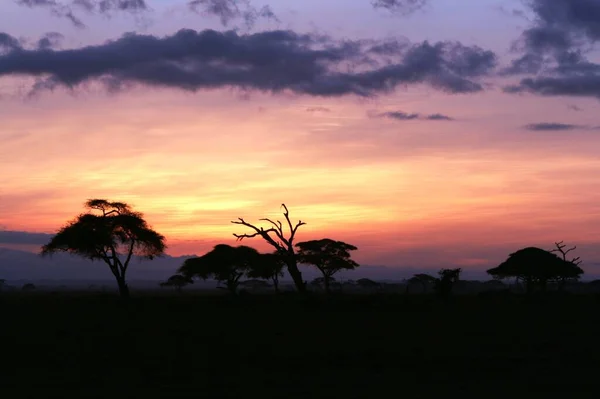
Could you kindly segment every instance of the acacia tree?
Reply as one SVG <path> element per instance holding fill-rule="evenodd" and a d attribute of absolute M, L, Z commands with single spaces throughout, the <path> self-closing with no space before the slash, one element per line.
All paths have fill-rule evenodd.
<path fill-rule="evenodd" d="M 423 289 L 423 293 L 427 293 L 427 286 L 431 284 L 436 284 L 438 280 L 437 278 L 428 274 L 422 273 L 418 274 L 416 274 L 407 281 L 406 289 L 406 293 L 410 292 L 409 291 L 409 287 L 411 283 L 420 283 Z"/>
<path fill-rule="evenodd" d="M 131 259 L 135 256 L 151 260 L 155 257 L 163 255 L 166 248 L 165 237 L 153 230 L 145 220 L 142 213 L 133 211 L 128 204 L 121 202 L 111 202 L 104 199 L 92 199 L 84 203 L 89 212 L 81 214 L 61 228 L 48 244 L 44 245 L 41 252 L 42 256 L 51 255 L 58 252 L 64 252 L 80 256 L 94 261 L 99 260 L 105 262 L 116 279 L 121 297 L 129 298 L 129 290 L 126 280 L 126 275 Z"/>
<path fill-rule="evenodd" d="M 330 293 L 330 285 L 333 275 L 342 270 L 352 270 L 359 266 L 351 257 L 350 251 L 356 251 L 357 247 L 343 242 L 325 238 L 326 239 L 314 240 L 297 243 L 298 253 L 297 255 L 300 263 L 314 266 L 322 273 L 324 286 L 327 293 Z"/>
<path fill-rule="evenodd" d="M 443 298 L 447 298 L 451 295 L 454 284 L 459 280 L 462 269 L 458 268 L 459 269 L 442 269 L 437 273 L 440 277 L 436 280 L 435 285 L 437 294 Z"/>
<path fill-rule="evenodd" d="M 189 284 L 193 284 L 193 280 L 189 277 L 179 274 L 175 274 L 167 279 L 165 282 L 161 282 L 160 285 L 162 287 L 173 287 L 178 291 L 176 292 L 181 292 L 182 288 Z"/>
<path fill-rule="evenodd" d="M 284 209 L 284 216 L 290 231 L 288 236 L 285 234 L 282 222 L 278 220 L 274 221 L 268 218 L 264 218 L 259 220 L 269 222 L 273 227 L 266 229 L 259 227 L 247 222 L 241 217 L 236 221 L 232 221 L 231 223 L 248 227 L 255 232 L 251 234 L 234 234 L 237 240 L 241 241 L 246 238 L 252 238 L 260 236 L 275 249 L 277 253 L 281 255 L 289 273 L 293 280 L 296 287 L 299 292 L 305 292 L 306 288 L 306 283 L 303 279 L 298 267 L 298 262 L 294 246 L 294 242 L 295 236 L 299 227 L 306 224 L 300 220 L 294 225 L 292 223 L 289 217 L 289 211 L 285 204 L 281 204 Z"/>
<path fill-rule="evenodd" d="M 381 288 L 381 284 L 377 282 L 370 279 L 365 278 L 361 278 L 356 281 L 356 283 L 359 287 L 364 288 Z"/>
<path fill-rule="evenodd" d="M 511 254 L 508 259 L 497 267 L 488 270 L 487 273 L 499 279 L 514 277 L 525 282 L 527 293 L 532 293 L 535 286 L 539 286 L 544 292 L 546 290 L 547 282 L 561 277 L 572 278 L 576 278 L 583 274 L 583 270 L 573 263 L 565 260 L 550 252 L 536 247 L 528 247 Z"/>
<path fill-rule="evenodd" d="M 285 265 L 285 262 L 283 258 L 279 253 L 275 252 L 276 253 L 259 254 L 259 256 L 256 260 L 250 267 L 250 269 L 247 274 L 249 278 L 256 278 L 260 279 L 271 280 L 273 284 L 276 293 L 279 293 L 279 278 L 283 276 L 283 269 Z"/>
<path fill-rule="evenodd" d="M 227 288 L 231 293 L 235 294 L 239 285 L 241 277 L 245 276 L 250 271 L 252 266 L 256 264 L 259 253 L 253 248 L 245 246 L 234 247 L 224 244 L 218 244 L 209 252 L 202 256 L 194 258 L 186 259 L 178 271 L 181 275 L 191 278 L 196 277 L 205 280 L 211 278 L 225 284 Z"/>

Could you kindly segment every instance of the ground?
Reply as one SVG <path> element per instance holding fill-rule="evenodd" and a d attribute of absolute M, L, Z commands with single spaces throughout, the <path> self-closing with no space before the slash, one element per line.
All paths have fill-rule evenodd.
<path fill-rule="evenodd" d="M 351 296 L 298 298 L 294 295 L 247 296 L 236 298 L 197 295 L 139 296 L 124 305 L 111 295 L 20 293 L 0 296 L 2 357 L 1 388 L 10 397 L 52 397 L 75 398 L 98 397 L 152 397 L 346 398 L 472 396 L 507 398 L 527 389 L 530 397 L 552 396 L 587 397 L 595 390 L 599 373 L 600 301 L 594 296 L 568 296 L 527 299 L 517 297 L 501 298 L 459 297 L 447 303 L 427 296 Z"/>

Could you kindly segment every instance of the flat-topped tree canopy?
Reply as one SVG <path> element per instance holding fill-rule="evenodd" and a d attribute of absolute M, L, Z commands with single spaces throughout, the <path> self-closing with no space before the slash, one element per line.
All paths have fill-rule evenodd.
<path fill-rule="evenodd" d="M 527 280 L 536 280 L 545 281 L 562 278 L 577 278 L 585 272 L 579 266 L 572 262 L 567 261 L 548 251 L 535 247 L 527 247 L 509 255 L 508 259 L 498 266 L 487 271 L 487 273 L 497 278 L 504 278 L 515 277 Z"/>
<path fill-rule="evenodd" d="M 152 229 L 145 219 L 142 213 L 133 211 L 130 205 L 122 202 L 114 202 L 104 199 L 89 199 L 84 205 L 88 211 L 79 215 L 60 229 L 42 249 L 41 254 L 45 256 L 60 252 L 65 252 L 92 260 L 100 260 L 106 263 L 117 280 L 122 297 L 129 297 L 129 292 L 125 279 L 130 262 L 133 256 L 149 259 L 163 255 L 166 248 L 165 237 Z"/>
<path fill-rule="evenodd" d="M 225 244 L 218 244 L 209 252 L 199 257 L 186 259 L 177 272 L 188 278 L 197 277 L 205 280 L 211 278 L 225 283 L 230 291 L 235 293 L 239 284 L 240 279 L 249 272 L 260 258 L 259 252 L 254 248 L 242 245 L 235 247 Z"/>

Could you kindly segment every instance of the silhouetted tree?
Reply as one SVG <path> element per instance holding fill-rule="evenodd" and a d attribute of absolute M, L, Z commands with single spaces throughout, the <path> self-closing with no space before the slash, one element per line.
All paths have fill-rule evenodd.
<path fill-rule="evenodd" d="M 218 244 L 209 252 L 202 256 L 194 258 L 186 259 L 178 271 L 178 273 L 190 278 L 196 277 L 204 280 L 211 278 L 225 284 L 227 289 L 232 293 L 236 293 L 241 278 L 246 275 L 251 269 L 252 265 L 256 264 L 259 253 L 253 248 L 245 246 L 241 246 L 235 247 L 224 244 Z"/>
<path fill-rule="evenodd" d="M 381 284 L 374 281 L 370 279 L 365 278 L 361 278 L 356 281 L 356 284 L 362 288 L 380 288 Z"/>
<path fill-rule="evenodd" d="M 234 234 L 238 241 L 259 236 L 275 248 L 278 253 L 283 257 L 284 261 L 298 291 L 303 293 L 306 289 L 306 283 L 303 279 L 298 267 L 297 257 L 294 248 L 294 241 L 298 228 L 306 223 L 300 221 L 294 226 L 289 217 L 289 211 L 285 204 L 281 204 L 284 209 L 284 216 L 290 231 L 288 238 L 284 232 L 283 224 L 278 219 L 276 222 L 267 218 L 259 219 L 270 223 L 273 227 L 265 229 L 246 222 L 242 217 L 237 220 L 230 223 L 246 226 L 255 231 L 251 234 Z"/>
<path fill-rule="evenodd" d="M 181 274 L 175 274 L 167 279 L 165 282 L 161 282 L 160 285 L 162 287 L 173 287 L 179 292 L 181 292 L 182 288 L 189 284 L 193 284 L 193 280 L 189 277 Z"/>
<path fill-rule="evenodd" d="M 311 286 L 320 288 L 325 286 L 325 278 L 323 277 L 316 277 L 318 278 L 314 278 L 310 283 Z M 331 284 L 337 281 L 336 280 L 334 277 L 333 278 L 332 276 L 329 280 L 330 285 Z"/>
<path fill-rule="evenodd" d="M 324 280 L 324 285 L 326 292 L 330 293 L 330 284 L 332 276 L 342 270 L 352 270 L 359 266 L 351 257 L 350 251 L 358 250 L 356 246 L 326 238 L 325 239 L 315 240 L 297 243 L 296 246 L 298 250 L 297 256 L 300 263 L 314 266 L 322 273 Z"/>
<path fill-rule="evenodd" d="M 239 286 L 242 287 L 247 287 L 252 289 L 261 288 L 267 288 L 271 286 L 268 282 L 262 279 L 249 279 L 251 280 L 247 280 L 240 282 Z"/>
<path fill-rule="evenodd" d="M 427 292 L 427 287 L 431 284 L 435 285 L 438 280 L 437 278 L 428 274 L 422 273 L 418 274 L 416 274 L 408 280 L 408 283 L 406 287 L 406 291 L 408 294 L 409 284 L 412 283 L 417 283 L 421 284 L 424 293 Z"/>
<path fill-rule="evenodd" d="M 462 269 L 458 268 L 459 269 L 443 269 L 438 272 L 439 278 L 435 280 L 436 291 L 439 296 L 443 298 L 447 298 L 451 295 L 454 284 L 459 280 Z"/>
<path fill-rule="evenodd" d="M 93 260 L 100 260 L 106 262 L 117 281 L 120 294 L 123 298 L 129 297 L 129 290 L 126 280 L 126 273 L 133 255 L 151 260 L 155 257 L 163 254 L 166 248 L 165 237 L 153 230 L 144 219 L 142 213 L 134 212 L 128 204 L 120 202 L 112 202 L 102 199 L 93 199 L 86 201 L 85 206 L 90 212 L 81 214 L 59 230 L 49 243 L 42 247 L 42 256 L 49 255 L 58 252 L 65 252 Z"/>
<path fill-rule="evenodd" d="M 575 265 L 575 266 L 579 266 L 582 262 L 581 257 L 576 257 L 570 260 L 567 260 L 567 254 L 572 251 L 573 251 L 578 247 L 574 246 L 566 250 L 565 251 L 566 246 L 563 241 L 555 242 L 556 248 L 549 251 L 549 252 L 554 253 L 559 253 L 562 255 L 562 259 L 571 263 Z M 559 289 L 564 289 L 567 282 L 572 279 L 576 280 L 580 276 L 578 275 L 572 277 L 568 275 L 562 275 L 558 276 L 557 280 L 559 284 Z"/>
<path fill-rule="evenodd" d="M 27 283 L 22 286 L 22 291 L 28 292 L 26 291 L 32 291 L 36 289 L 36 286 L 34 284 L 30 283 Z"/>
<path fill-rule="evenodd" d="M 560 277 L 575 278 L 583 274 L 583 270 L 573 263 L 560 258 L 553 253 L 536 247 L 528 247 L 511 254 L 508 259 L 497 267 L 488 270 L 487 273 L 499 279 L 514 277 L 525 282 L 526 292 L 531 293 L 536 285 L 545 290 L 549 280 L 556 279 Z"/>
<path fill-rule="evenodd" d="M 279 278 L 283 276 L 283 269 L 285 266 L 285 260 L 279 253 L 275 252 L 276 253 L 259 254 L 258 258 L 251 264 L 250 269 L 247 274 L 249 278 L 258 278 L 272 281 L 276 293 L 279 292 Z"/>

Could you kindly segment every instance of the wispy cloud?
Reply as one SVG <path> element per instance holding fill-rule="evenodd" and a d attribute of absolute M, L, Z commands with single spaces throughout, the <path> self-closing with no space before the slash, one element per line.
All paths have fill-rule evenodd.
<path fill-rule="evenodd" d="M 264 19 L 279 22 L 279 20 L 273 11 L 270 6 L 266 5 L 261 8 L 254 7 L 249 0 L 193 0 L 188 3 L 189 8 L 193 11 L 204 15 L 215 16 L 219 18 L 223 26 L 228 26 L 234 20 L 240 19 L 244 21 L 248 29 L 252 28 L 258 19 Z"/>
<path fill-rule="evenodd" d="M 571 124 L 555 123 L 550 123 L 546 122 L 544 123 L 539 123 L 529 124 L 524 127 L 528 130 L 537 131 L 562 131 L 582 129 L 594 129 L 588 126 Z"/>
<path fill-rule="evenodd" d="M 428 5 L 429 0 L 370 0 L 373 7 L 377 9 L 384 9 L 393 13 L 404 15 L 408 15 L 413 13 L 423 8 L 427 3 Z"/>
<path fill-rule="evenodd" d="M 387 118 L 401 121 L 418 120 L 441 121 L 453 121 L 454 119 L 448 116 L 439 113 L 427 115 L 422 115 L 418 113 L 408 113 L 401 111 L 386 111 L 388 112 L 377 113 L 371 112 L 367 114 L 371 117 L 380 118 Z"/>
<path fill-rule="evenodd" d="M 329 113 L 332 110 L 326 107 L 318 106 L 316 107 L 310 107 L 305 110 L 308 112 L 312 112 L 310 113 L 319 112 Z"/>
<path fill-rule="evenodd" d="M 76 15 L 77 11 L 82 11 L 91 14 L 110 15 L 116 12 L 123 12 L 136 13 L 144 11 L 149 11 L 150 9 L 145 0 L 51 0 L 15 0 L 17 4 L 31 8 L 35 8 L 39 7 L 48 9 L 53 15 L 70 20 L 73 25 L 78 28 L 86 28 L 85 23 Z"/>

